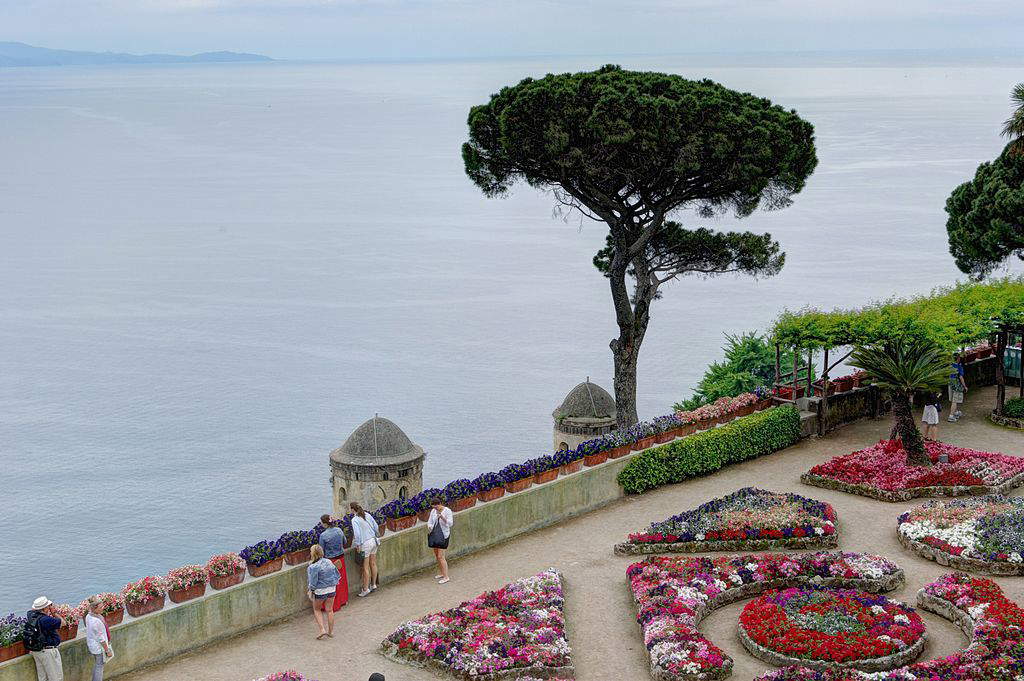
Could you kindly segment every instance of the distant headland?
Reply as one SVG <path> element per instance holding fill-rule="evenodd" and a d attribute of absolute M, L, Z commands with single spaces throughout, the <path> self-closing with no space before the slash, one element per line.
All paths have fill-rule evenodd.
<path fill-rule="evenodd" d="M 272 61 L 270 57 L 264 55 L 224 51 L 208 52 L 190 55 L 154 54 L 144 54 L 140 55 L 124 53 L 59 50 L 33 46 L 18 42 L 0 42 L 0 67 L 126 64 L 187 63 L 259 62 Z"/>

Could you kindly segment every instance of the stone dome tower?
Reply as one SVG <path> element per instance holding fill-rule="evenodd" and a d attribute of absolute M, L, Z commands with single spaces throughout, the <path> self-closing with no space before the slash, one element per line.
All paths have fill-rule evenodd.
<path fill-rule="evenodd" d="M 421 447 L 413 443 L 405 433 L 392 421 L 375 415 L 357 428 L 340 447 L 330 453 L 331 482 L 333 493 L 333 506 L 336 514 L 347 514 L 349 502 L 356 501 L 368 510 L 374 510 L 390 499 L 410 497 L 422 491 L 422 475 L 425 453 Z"/>
<path fill-rule="evenodd" d="M 578 385 L 569 392 L 560 406 L 553 412 L 554 426 L 554 447 L 556 451 L 563 448 L 574 449 L 582 442 L 614 430 L 616 422 L 616 404 L 614 398 L 605 390 L 596 384 L 590 382 L 588 377 L 586 381 Z"/>

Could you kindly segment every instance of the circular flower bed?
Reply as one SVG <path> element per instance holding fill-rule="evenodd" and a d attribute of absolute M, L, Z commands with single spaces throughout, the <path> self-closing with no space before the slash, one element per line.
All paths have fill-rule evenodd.
<path fill-rule="evenodd" d="M 615 553 L 625 555 L 676 552 L 741 551 L 789 548 L 831 548 L 837 546 L 836 513 L 829 504 L 795 494 L 774 492 L 753 488 L 743 488 L 729 495 L 712 500 L 696 508 L 652 524 L 644 531 L 629 535 L 629 541 L 615 545 Z"/>
<path fill-rule="evenodd" d="M 870 672 L 886 671 L 906 664 L 919 656 L 925 644 L 925 626 L 919 615 L 909 606 L 882 596 L 855 590 L 812 587 L 795 587 L 767 592 L 746 605 L 740 615 L 739 634 L 741 642 L 754 656 L 777 666 L 797 664 L 811 668 L 847 667 Z"/>
<path fill-rule="evenodd" d="M 922 556 L 939 563 L 967 570 L 997 575 L 1024 575 L 1024 498 L 993 495 L 976 498 L 928 502 L 901 515 L 898 522 L 898 537 L 902 544 Z"/>

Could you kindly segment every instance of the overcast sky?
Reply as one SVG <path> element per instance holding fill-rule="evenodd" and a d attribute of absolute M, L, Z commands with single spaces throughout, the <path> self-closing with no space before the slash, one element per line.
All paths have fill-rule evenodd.
<path fill-rule="evenodd" d="M 138 52 L 157 51 L 183 53 L 223 49 L 263 53 L 278 58 L 391 58 L 488 57 L 565 54 L 605 55 L 704 52 L 912 49 L 938 50 L 1007 49 L 1024 52 L 1024 0 L 0 0 L 0 38 L 48 47 Z"/>

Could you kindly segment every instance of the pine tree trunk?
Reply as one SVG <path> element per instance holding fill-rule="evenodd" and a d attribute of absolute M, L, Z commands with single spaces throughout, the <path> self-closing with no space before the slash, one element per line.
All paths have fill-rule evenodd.
<path fill-rule="evenodd" d="M 897 392 L 892 395 L 892 402 L 895 424 L 895 428 L 899 434 L 907 455 L 907 464 L 915 466 L 932 466 L 931 461 L 926 451 L 923 438 L 916 425 L 912 409 L 912 395 Z"/>
<path fill-rule="evenodd" d="M 637 348 L 623 342 L 621 337 L 612 341 L 610 345 L 613 353 L 614 369 L 614 391 L 616 402 L 616 418 L 618 427 L 627 427 L 638 422 L 636 403 Z"/>
<path fill-rule="evenodd" d="M 637 368 L 639 352 L 649 321 L 649 305 L 656 295 L 657 287 L 650 283 L 645 262 L 641 259 L 633 260 L 635 285 L 632 300 L 626 283 L 628 263 L 623 252 L 619 250 L 614 257 L 609 274 L 610 288 L 620 335 L 609 343 L 613 354 L 614 370 L 614 386 L 617 426 L 621 428 L 630 426 L 638 422 L 636 403 L 637 381 Z"/>

